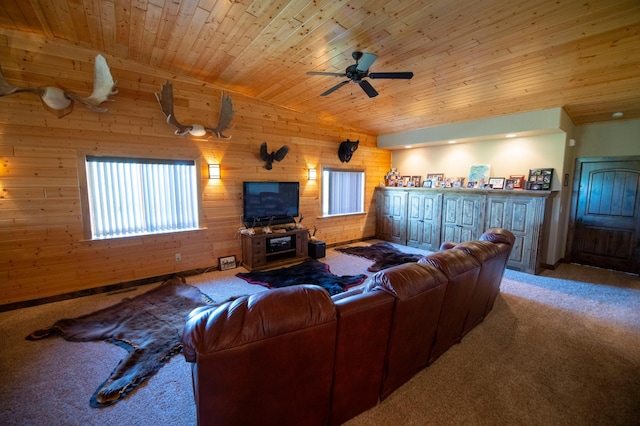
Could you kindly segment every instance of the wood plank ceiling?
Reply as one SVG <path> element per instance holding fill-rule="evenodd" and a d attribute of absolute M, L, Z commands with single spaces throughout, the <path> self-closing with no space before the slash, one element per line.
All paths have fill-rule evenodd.
<path fill-rule="evenodd" d="M 623 111 L 625 118 L 640 118 L 640 4 L 639 0 L 385 0 L 239 0 L 1 0 L 0 5 L 0 27 L 29 33 L 49 40 L 83 46 L 112 57 L 129 59 L 181 75 L 186 75 L 284 107 L 345 124 L 379 135 L 513 113 L 563 106 L 577 125 L 610 120 L 613 111 Z M 380 56 L 369 71 L 414 71 L 413 80 L 369 80 L 381 95 L 371 99 L 353 82 L 323 98 L 320 94 L 345 78 L 306 75 L 307 71 L 343 72 L 353 61 L 352 51 L 370 52 Z"/>

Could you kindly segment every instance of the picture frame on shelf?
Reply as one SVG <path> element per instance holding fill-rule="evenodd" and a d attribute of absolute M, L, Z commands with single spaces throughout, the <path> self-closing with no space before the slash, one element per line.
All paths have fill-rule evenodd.
<path fill-rule="evenodd" d="M 490 183 L 492 189 L 504 189 L 505 178 L 501 177 L 496 177 L 492 178 L 489 178 L 489 185 Z"/>
<path fill-rule="evenodd" d="M 448 185 L 448 187 L 455 188 L 462 188 L 464 184 L 464 182 L 466 178 L 464 177 L 454 177 L 456 178 L 452 178 L 448 179 L 450 185 Z"/>
<path fill-rule="evenodd" d="M 510 179 L 514 181 L 513 189 L 520 189 L 524 188 L 525 176 L 523 175 L 510 175 L 509 178 Z"/>
<path fill-rule="evenodd" d="M 224 271 L 227 270 L 234 269 L 237 267 L 235 255 L 229 255 L 231 256 L 219 257 L 218 259 L 218 263 L 220 271 Z"/>
<path fill-rule="evenodd" d="M 431 174 L 427 174 L 425 179 L 428 179 L 434 181 L 443 181 L 444 179 L 444 174 L 442 173 L 433 173 Z"/>
<path fill-rule="evenodd" d="M 478 182 L 476 181 L 468 181 L 466 187 L 471 189 L 473 188 L 477 188 L 478 184 Z"/>
<path fill-rule="evenodd" d="M 432 181 L 427 179 L 424 179 L 422 187 L 425 188 L 432 188 Z"/>
<path fill-rule="evenodd" d="M 409 176 L 402 176 L 402 185 L 398 185 L 404 187 L 409 187 L 409 184 L 411 180 L 411 177 Z"/>
<path fill-rule="evenodd" d="M 416 187 L 420 187 L 421 181 L 421 176 L 413 176 L 412 175 L 411 180 L 413 183 L 412 187 L 413 186 Z"/>
<path fill-rule="evenodd" d="M 540 168 L 538 169 L 530 169 L 527 184 L 527 189 L 534 190 L 550 190 L 552 182 L 553 174 L 553 168 Z"/>
<path fill-rule="evenodd" d="M 468 181 L 475 181 L 481 184 L 485 184 L 489 181 L 491 165 L 487 164 L 481 164 L 479 165 L 472 165 L 470 168 Z"/>
<path fill-rule="evenodd" d="M 504 189 L 507 190 L 514 190 L 515 180 L 510 178 L 508 179 L 506 179 L 505 182 Z"/>

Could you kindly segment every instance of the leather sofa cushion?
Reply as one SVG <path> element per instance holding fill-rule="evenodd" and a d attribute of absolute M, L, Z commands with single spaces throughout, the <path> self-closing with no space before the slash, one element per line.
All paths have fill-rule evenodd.
<path fill-rule="evenodd" d="M 245 296 L 217 307 L 201 307 L 191 312 L 187 319 L 183 332 L 184 357 L 189 362 L 196 362 L 197 354 L 209 353 L 298 330 L 331 321 L 336 321 L 336 315 L 333 303 L 327 292 L 322 287 L 311 285 L 301 285 L 261 292 L 250 296 Z"/>

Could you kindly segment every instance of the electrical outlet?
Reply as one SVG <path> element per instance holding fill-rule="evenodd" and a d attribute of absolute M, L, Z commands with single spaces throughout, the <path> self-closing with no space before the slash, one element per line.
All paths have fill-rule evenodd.
<path fill-rule="evenodd" d="M 181 261 L 181 255 L 180 253 L 176 253 L 175 256 L 175 261 L 177 262 Z"/>

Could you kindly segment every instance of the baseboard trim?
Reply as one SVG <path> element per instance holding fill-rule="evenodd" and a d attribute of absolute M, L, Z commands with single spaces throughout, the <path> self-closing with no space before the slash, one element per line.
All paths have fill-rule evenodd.
<path fill-rule="evenodd" d="M 158 282 L 162 282 L 176 275 L 185 277 L 186 276 L 196 275 L 213 270 L 218 270 L 217 266 L 213 267 L 191 270 L 151 277 L 118 283 L 87 289 L 62 294 L 58 295 L 0 305 L 0 312 L 4 312 L 19 309 L 41 305 L 49 303 L 72 299 L 98 294 L 115 292 L 115 294 L 123 292 L 123 290 L 129 290 L 139 286 Z"/>

